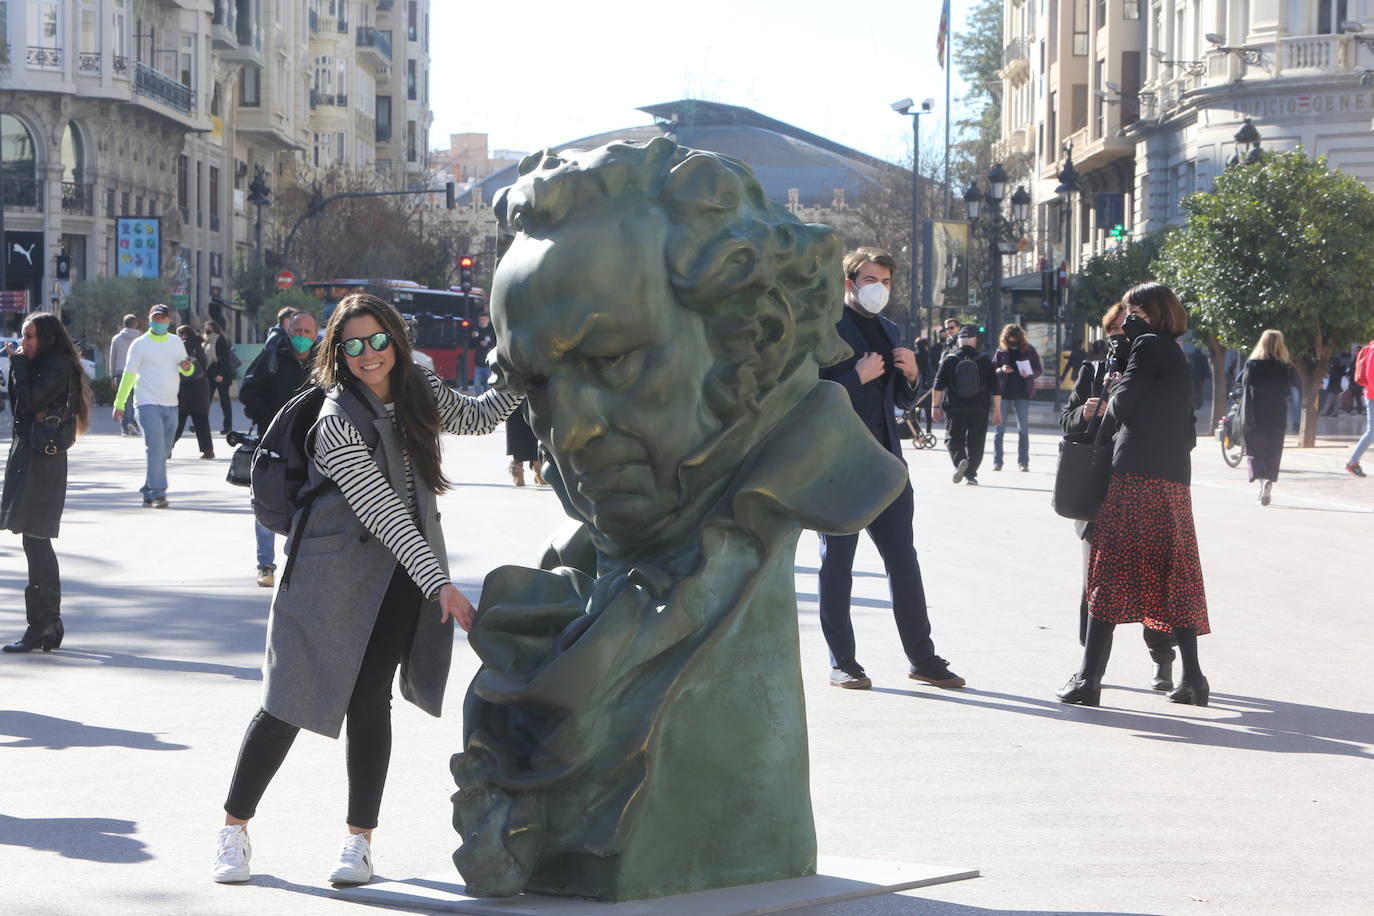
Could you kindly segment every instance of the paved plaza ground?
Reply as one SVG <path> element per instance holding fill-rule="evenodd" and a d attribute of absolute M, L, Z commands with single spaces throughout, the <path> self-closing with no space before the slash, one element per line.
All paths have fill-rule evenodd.
<path fill-rule="evenodd" d="M 917 498 L 918 538 L 938 650 L 970 686 L 942 692 L 907 679 L 877 554 L 864 538 L 856 563 L 855 614 L 861 660 L 875 681 L 871 692 L 833 690 L 817 618 L 816 538 L 804 534 L 795 561 L 811 746 L 811 782 L 820 848 L 827 854 L 981 869 L 978 879 L 868 901 L 803 910 L 813 916 L 1044 914 L 1367 914 L 1374 911 L 1370 832 L 1374 819 L 1374 600 L 1369 589 L 1374 483 L 1343 472 L 1348 440 L 1286 453 L 1272 506 L 1261 509 L 1242 471 L 1224 467 L 1214 440 L 1203 440 L 1194 456 L 1194 505 L 1214 632 L 1200 643 L 1213 694 L 1208 709 L 1173 705 L 1148 688 L 1149 660 L 1134 627 L 1120 627 L 1100 709 L 1062 706 L 1053 694 L 1075 667 L 1079 549 L 1070 525 L 1049 511 L 1056 438 L 1036 432 L 1030 473 L 983 471 L 981 487 L 953 486 L 944 450 L 907 452 Z M 142 443 L 117 436 L 104 410 L 93 432 L 73 448 L 67 509 L 57 547 L 63 569 L 67 641 L 57 653 L 0 657 L 0 911 L 19 914 L 344 914 L 362 905 L 338 899 L 325 879 L 345 830 L 343 744 L 303 733 L 252 825 L 254 880 L 246 886 L 217 886 L 208 876 L 224 796 L 242 731 L 257 706 L 269 592 L 254 585 L 253 538 L 245 491 L 224 483 L 229 448 L 214 462 L 197 460 L 193 439 L 183 439 L 170 466 L 169 510 L 141 509 Z M 394 760 L 374 849 L 378 875 L 392 880 L 452 873 L 448 757 L 460 748 L 460 698 L 477 665 L 459 637 L 444 720 L 434 720 L 396 698 Z M 475 603 L 485 571 L 504 563 L 532 563 L 563 514 L 550 490 L 511 487 L 500 436 L 446 440 L 446 468 L 458 486 L 441 500 L 455 577 Z M 22 631 L 23 556 L 17 535 L 0 537 L 0 634 L 7 642 Z"/>

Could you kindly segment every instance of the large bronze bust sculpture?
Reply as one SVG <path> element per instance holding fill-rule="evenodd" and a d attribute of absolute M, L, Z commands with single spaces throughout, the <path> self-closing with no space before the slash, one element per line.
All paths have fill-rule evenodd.
<path fill-rule="evenodd" d="M 813 874 L 815 856 L 793 566 L 798 531 L 854 532 L 872 520 L 903 486 L 906 469 L 868 434 L 839 386 L 818 379 L 818 370 L 848 353 L 835 331 L 843 296 L 839 243 L 828 228 L 802 223 L 768 200 L 746 165 L 660 140 L 527 159 L 496 205 L 507 247 L 495 272 L 491 305 L 503 381 L 528 395 L 529 423 L 553 459 L 550 481 L 579 529 L 537 569 L 500 567 L 485 582 L 471 644 L 484 663 L 464 702 L 464 751 L 453 758 L 455 827 L 464 839 L 453 859 L 472 894 L 503 896 L 524 890 L 618 901 Z"/>

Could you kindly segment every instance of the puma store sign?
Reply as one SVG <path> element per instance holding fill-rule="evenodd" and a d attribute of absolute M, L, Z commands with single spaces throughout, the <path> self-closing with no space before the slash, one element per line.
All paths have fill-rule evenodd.
<path fill-rule="evenodd" d="M 7 278 L 12 281 L 25 281 L 42 278 L 44 274 L 44 236 L 42 232 L 6 231 L 4 235 L 4 242 Z"/>

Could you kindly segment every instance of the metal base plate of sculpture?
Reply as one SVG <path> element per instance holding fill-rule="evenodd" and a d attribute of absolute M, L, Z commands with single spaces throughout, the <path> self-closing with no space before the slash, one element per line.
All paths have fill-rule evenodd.
<path fill-rule="evenodd" d="M 839 242 L 827 227 L 804 224 L 767 199 L 747 165 L 660 139 L 525 159 L 519 179 L 496 200 L 504 251 L 495 273 L 491 301 L 501 382 L 527 394 L 530 425 L 552 458 L 547 476 L 577 528 L 547 554 L 542 570 L 505 566 L 487 576 L 470 642 L 483 663 L 464 700 L 464 749 L 452 759 L 454 824 L 464 841 L 453 857 L 470 893 L 503 897 L 524 891 L 622 901 L 814 874 L 816 861 L 793 566 L 801 528 L 844 534 L 862 529 L 896 496 L 907 478 L 905 466 L 869 436 L 840 386 L 818 379 L 818 370 L 848 354 L 834 330 L 844 295 Z"/>

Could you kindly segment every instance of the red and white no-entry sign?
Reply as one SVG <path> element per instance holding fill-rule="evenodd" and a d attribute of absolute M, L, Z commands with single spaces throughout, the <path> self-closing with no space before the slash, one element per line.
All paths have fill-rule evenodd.
<path fill-rule="evenodd" d="M 288 289 L 293 286 L 296 280 L 295 274 L 285 268 L 276 273 L 274 279 L 276 287 L 281 290 Z"/>

